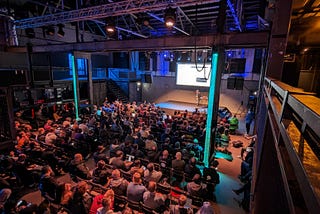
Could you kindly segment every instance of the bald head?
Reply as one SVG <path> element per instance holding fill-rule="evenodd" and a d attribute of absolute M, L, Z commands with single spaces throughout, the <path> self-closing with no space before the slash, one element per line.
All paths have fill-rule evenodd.
<path fill-rule="evenodd" d="M 155 192 L 156 188 L 156 182 L 152 181 L 150 181 L 148 185 L 148 191 L 153 192 Z"/>

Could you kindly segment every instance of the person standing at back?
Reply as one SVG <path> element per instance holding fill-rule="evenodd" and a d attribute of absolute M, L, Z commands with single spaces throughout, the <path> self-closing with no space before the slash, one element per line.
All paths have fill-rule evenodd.
<path fill-rule="evenodd" d="M 250 133 L 251 124 L 254 118 L 254 113 L 250 108 L 247 113 L 245 118 L 246 130 L 246 135 L 249 135 Z"/>

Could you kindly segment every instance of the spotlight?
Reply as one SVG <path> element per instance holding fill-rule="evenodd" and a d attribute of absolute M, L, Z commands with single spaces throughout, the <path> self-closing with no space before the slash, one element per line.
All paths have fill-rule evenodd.
<path fill-rule="evenodd" d="M 58 24 L 58 30 L 57 35 L 60 37 L 64 37 L 65 33 L 63 29 L 64 25 L 62 24 Z"/>
<path fill-rule="evenodd" d="M 54 26 L 48 26 L 46 32 L 47 35 L 53 36 L 55 32 Z"/>
<path fill-rule="evenodd" d="M 116 30 L 115 25 L 113 20 L 107 20 L 106 23 L 106 32 L 111 35 L 115 33 L 115 28 Z"/>
<path fill-rule="evenodd" d="M 165 26 L 168 28 L 172 28 L 174 26 L 176 17 L 176 9 L 174 9 L 170 7 L 168 7 L 165 11 L 164 19 L 165 23 Z"/>

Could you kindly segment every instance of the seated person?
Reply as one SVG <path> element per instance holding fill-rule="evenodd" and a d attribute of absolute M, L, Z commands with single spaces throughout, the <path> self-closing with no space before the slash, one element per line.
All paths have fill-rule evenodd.
<path fill-rule="evenodd" d="M 187 177 L 189 178 L 193 178 L 195 174 L 201 174 L 200 170 L 196 165 L 196 159 L 193 157 L 189 159 L 189 162 L 185 167 L 184 173 L 185 172 Z"/>
<path fill-rule="evenodd" d="M 92 202 L 92 198 L 87 192 L 87 184 L 85 181 L 81 181 L 79 182 L 78 182 L 74 192 L 73 195 L 72 199 L 70 203 L 70 209 L 71 213 L 84 214 L 90 213 L 89 212 Z"/>
<path fill-rule="evenodd" d="M 107 199 L 109 199 L 111 203 L 110 204 L 110 208 L 113 209 L 114 201 L 114 193 L 112 189 L 108 189 L 104 194 L 100 194 L 94 197 L 90 210 L 89 214 L 96 214 L 98 209 L 102 207 L 103 207 L 103 199 L 109 198 Z"/>
<path fill-rule="evenodd" d="M 129 183 L 127 190 L 127 199 L 132 201 L 139 202 L 143 200 L 143 195 L 146 190 L 146 188 L 142 185 L 142 181 L 141 176 L 139 173 L 134 173 L 133 175 L 132 182 Z"/>
<path fill-rule="evenodd" d="M 42 170 L 42 173 L 39 184 L 39 188 L 43 196 L 50 197 L 51 200 L 55 200 L 54 201 L 59 203 L 60 201 L 62 186 L 53 176 L 54 174 L 50 166 L 44 166 Z"/>
<path fill-rule="evenodd" d="M 33 187 L 35 183 L 34 182 L 34 178 L 32 172 L 33 171 L 28 170 L 28 168 L 30 165 L 30 163 L 28 159 L 26 154 L 20 154 L 17 161 L 14 163 L 13 170 L 18 180 L 18 182 L 20 182 L 25 186 Z"/>
<path fill-rule="evenodd" d="M 138 159 L 134 161 L 133 165 L 130 170 L 130 172 L 132 175 L 137 172 L 137 173 L 141 174 L 142 177 L 144 173 L 144 170 L 142 166 L 141 165 L 141 161 Z"/>
<path fill-rule="evenodd" d="M 116 157 L 111 158 L 110 161 L 110 165 L 111 165 L 115 168 L 125 170 L 127 170 L 125 162 L 123 160 L 123 152 L 119 150 L 117 151 L 116 152 Z"/>
<path fill-rule="evenodd" d="M 185 163 L 185 162 L 186 161 L 182 160 L 182 156 L 181 152 L 177 152 L 175 156 L 177 158 L 173 160 L 172 161 L 172 168 L 179 171 L 184 171 Z"/>
<path fill-rule="evenodd" d="M 113 210 L 111 208 L 111 203 L 112 203 L 110 199 L 111 198 L 103 198 L 102 201 L 102 207 L 98 208 L 96 214 L 114 214 L 119 213 L 119 214 L 122 212 L 113 212 Z"/>
<path fill-rule="evenodd" d="M 116 169 L 112 171 L 112 174 L 110 179 L 109 179 L 107 183 L 107 187 L 111 188 L 114 192 L 115 194 L 120 195 L 125 195 L 127 191 L 128 183 L 128 181 L 121 177 L 121 174 L 119 170 L 117 169 Z"/>
<path fill-rule="evenodd" d="M 144 158 L 144 154 L 139 148 L 138 144 L 133 144 L 132 147 L 132 151 L 131 149 L 130 155 L 135 156 L 135 158 Z"/>
<path fill-rule="evenodd" d="M 148 182 L 151 181 L 159 182 L 162 176 L 162 172 L 161 171 L 157 171 L 154 169 L 154 165 L 153 163 L 149 163 L 147 166 L 147 168 L 144 172 L 144 180 Z"/>
<path fill-rule="evenodd" d="M 93 180 L 93 182 L 98 184 L 105 185 L 107 181 L 108 173 L 108 169 L 106 168 L 106 164 L 103 160 L 99 160 L 101 161 L 98 161 L 96 168 L 94 169 L 92 174 Z"/>
<path fill-rule="evenodd" d="M 192 181 L 187 184 L 187 192 L 192 196 L 194 196 L 204 198 L 206 195 L 206 190 L 207 186 L 201 182 L 201 178 L 200 174 L 196 174 L 193 178 Z"/>
<path fill-rule="evenodd" d="M 203 203 L 203 204 L 199 210 L 198 210 L 197 214 L 214 214 L 214 210 L 212 204 L 211 206 L 210 202 L 206 202 L 208 201 L 204 202 Z"/>
<path fill-rule="evenodd" d="M 189 214 L 193 214 L 193 212 L 192 208 L 186 206 L 187 198 L 186 196 L 182 194 L 179 198 L 178 203 L 177 205 L 170 205 L 170 213 L 174 214 L 178 213 L 178 214 L 182 213 Z"/>
<path fill-rule="evenodd" d="M 4 207 L 12 192 L 11 189 L 7 188 L 4 188 L 0 190 L 0 210 L 1 212 L 4 208 Z"/>
<path fill-rule="evenodd" d="M 171 167 L 171 163 L 172 161 L 169 155 L 169 154 L 168 150 L 163 150 L 162 154 L 159 158 L 159 163 L 162 168 L 169 167 Z"/>
<path fill-rule="evenodd" d="M 83 156 L 79 153 L 78 153 L 74 155 L 74 159 L 71 161 L 70 166 L 70 172 L 73 176 L 77 176 L 83 179 L 91 179 L 91 175 L 89 169 L 85 164 L 83 158 Z"/>
<path fill-rule="evenodd" d="M 165 205 L 166 196 L 160 193 L 156 192 L 156 182 L 152 181 L 150 181 L 148 185 L 147 190 L 143 195 L 143 203 L 147 206 L 155 210 L 158 210 Z"/>
<path fill-rule="evenodd" d="M 103 160 L 106 161 L 107 159 L 107 157 L 105 153 L 106 151 L 105 147 L 104 147 L 101 145 L 100 144 L 97 148 L 97 152 L 96 150 L 93 154 L 93 158 L 96 164 L 99 160 Z"/>
<path fill-rule="evenodd" d="M 71 189 L 71 184 L 69 183 L 65 183 L 62 187 L 60 203 L 62 205 L 68 207 L 73 195 L 72 188 Z"/>

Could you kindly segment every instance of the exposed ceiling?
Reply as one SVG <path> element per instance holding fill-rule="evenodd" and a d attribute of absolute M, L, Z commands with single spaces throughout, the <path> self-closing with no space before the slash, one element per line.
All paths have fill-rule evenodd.
<path fill-rule="evenodd" d="M 220 28 L 225 32 L 243 32 L 264 30 L 267 26 L 262 23 L 267 0 L 177 0 L 78 0 L 74 1 L 60 0 L 1 0 L 2 8 L 9 8 L 10 13 L 16 21 L 17 28 L 32 28 L 47 27 L 50 25 L 56 26 L 57 24 L 78 23 L 80 30 L 90 31 L 92 33 L 102 35 L 105 39 L 122 40 L 145 38 L 157 38 L 166 36 L 181 35 L 191 36 L 194 35 L 204 35 L 216 33 Z M 169 7 L 176 9 L 176 23 L 174 28 L 170 29 L 165 27 L 163 22 L 165 10 Z M 106 20 L 113 20 L 118 31 L 113 35 L 108 35 L 105 30 Z"/>
<path fill-rule="evenodd" d="M 35 28 L 46 28 L 51 25 L 57 27 L 58 24 L 71 24 L 81 30 L 101 36 L 101 40 L 127 40 L 149 38 L 158 38 L 172 36 L 196 36 L 214 34 L 219 31 L 227 32 L 249 32 L 266 30 L 268 27 L 268 16 L 264 19 L 266 9 L 271 9 L 276 2 L 275 0 L 72 0 L 0 0 L 1 13 L 8 13 L 14 17 L 18 29 Z M 289 46 L 319 46 L 320 42 L 320 0 L 293 0 L 293 5 L 290 29 Z M 170 29 L 166 28 L 164 24 L 164 16 L 165 10 L 169 7 L 176 9 L 176 23 L 174 28 Z M 117 29 L 116 34 L 110 35 L 106 33 L 105 28 L 107 20 L 113 20 Z"/>
<path fill-rule="evenodd" d="M 291 21 L 290 33 L 289 40 L 289 45 L 297 47 L 300 46 L 303 48 L 307 46 L 320 47 L 320 0 L 295 0 L 293 6 Z"/>

